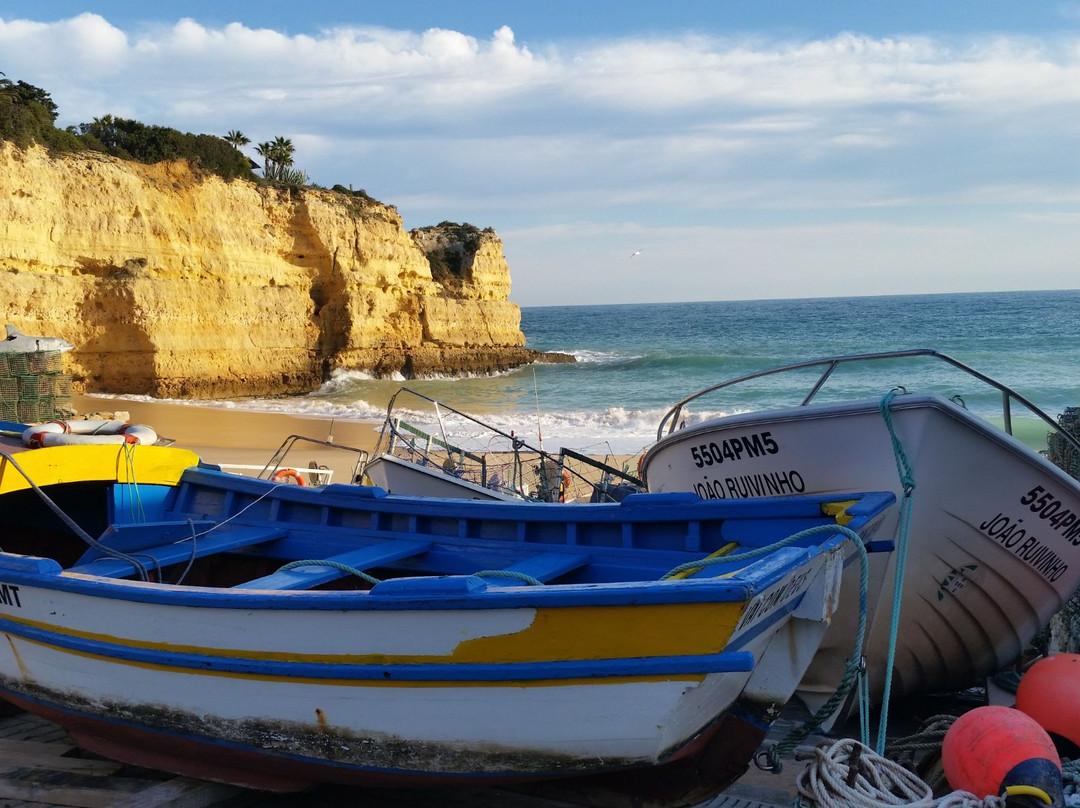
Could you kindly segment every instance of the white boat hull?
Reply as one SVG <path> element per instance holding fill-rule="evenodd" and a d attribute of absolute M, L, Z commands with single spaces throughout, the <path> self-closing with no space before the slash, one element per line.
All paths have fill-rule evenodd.
<path fill-rule="evenodd" d="M 370 461 L 365 467 L 364 472 L 372 484 L 382 488 L 395 495 L 502 501 L 517 501 L 523 498 L 481 486 L 466 480 L 455 477 L 450 474 L 393 456 L 384 454 Z"/>
<path fill-rule="evenodd" d="M 932 395 L 903 395 L 893 399 L 890 414 L 893 428 L 913 472 L 910 519 L 892 695 L 962 687 L 1011 663 L 1080 584 L 1080 486 L 1060 469 L 1006 434 L 949 401 Z M 643 466 L 650 492 L 694 491 L 703 498 L 718 499 L 841 492 L 863 488 L 894 491 L 900 501 L 905 494 L 889 429 L 876 401 L 824 404 L 730 416 L 674 432 L 650 449 Z M 878 554 L 872 559 L 870 619 L 867 653 L 873 695 L 882 697 L 897 558 L 894 554 Z M 850 652 L 851 600 L 845 598 L 845 610 L 804 681 L 804 694 L 830 695 L 838 667 Z M 892 513 L 877 538 L 891 533 L 899 540 L 900 519 Z"/>
<path fill-rule="evenodd" d="M 490 586 L 471 576 L 401 578 L 380 582 L 368 591 L 301 591 L 185 586 L 108 578 L 63 569 L 53 559 L 0 554 L 0 690 L 9 701 L 61 723 L 81 747 L 128 762 L 264 789 L 297 790 L 322 782 L 382 786 L 545 782 L 611 775 L 623 791 L 636 775 L 655 797 L 644 801 L 640 791 L 627 805 L 682 805 L 696 802 L 693 777 L 701 755 L 732 770 L 709 773 L 725 782 L 737 777 L 813 659 L 838 601 L 842 570 L 855 554 L 853 542 L 835 534 L 817 550 L 779 548 L 737 572 L 758 585 L 727 577 L 621 585 L 607 595 L 592 584 L 575 587 Z M 689 774 L 650 779 L 649 771 L 686 762 Z"/>

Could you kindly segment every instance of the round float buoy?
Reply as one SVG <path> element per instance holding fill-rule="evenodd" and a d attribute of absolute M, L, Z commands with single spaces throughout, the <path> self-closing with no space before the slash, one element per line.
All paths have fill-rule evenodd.
<path fill-rule="evenodd" d="M 81 421 L 53 421 L 29 427 L 22 434 L 22 440 L 29 449 L 67 445 L 122 444 L 132 444 L 153 445 L 158 439 L 156 432 L 148 426 L 127 423 L 122 421 L 85 420 Z"/>
<path fill-rule="evenodd" d="M 306 486 L 305 480 L 297 470 L 290 468 L 283 468 L 275 472 L 271 479 L 273 482 L 280 483 L 286 482 L 290 479 L 299 486 Z"/>
<path fill-rule="evenodd" d="M 1016 694 L 1016 707 L 1034 719 L 1045 730 L 1080 746 L 1080 655 L 1062 653 L 1053 655 L 1040 660 L 1030 667 L 1020 680 Z"/>
<path fill-rule="evenodd" d="M 946 733 L 942 748 L 942 762 L 945 774 L 951 788 L 970 792 L 981 799 L 990 796 L 1004 796 L 1010 808 L 1033 806 L 1063 806 L 1063 784 L 1060 758 L 1049 735 L 1033 718 L 1017 709 L 995 706 L 975 708 L 959 717 Z"/>

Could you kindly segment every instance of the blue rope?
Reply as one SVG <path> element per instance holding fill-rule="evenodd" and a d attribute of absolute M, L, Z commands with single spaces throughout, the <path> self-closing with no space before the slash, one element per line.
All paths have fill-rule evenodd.
<path fill-rule="evenodd" d="M 910 516 L 916 484 L 904 449 L 894 430 L 890 409 L 891 401 L 904 388 L 894 388 L 883 397 L 880 404 L 881 413 L 889 432 L 903 493 L 896 551 L 896 565 L 894 577 L 894 590 L 880 722 L 875 752 L 881 756 L 884 752 L 889 704 L 894 667 L 909 539 Z"/>

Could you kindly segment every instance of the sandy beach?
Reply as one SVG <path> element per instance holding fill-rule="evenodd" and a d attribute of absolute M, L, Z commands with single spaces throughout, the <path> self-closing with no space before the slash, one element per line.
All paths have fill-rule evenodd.
<path fill-rule="evenodd" d="M 334 481 L 346 481 L 357 456 L 344 447 L 372 452 L 378 439 L 381 422 L 346 421 L 286 414 L 255 412 L 207 405 L 174 403 L 108 397 L 74 396 L 73 405 L 80 416 L 108 415 L 115 414 L 124 420 L 152 427 L 161 438 L 173 441 L 173 445 L 191 450 L 208 463 L 263 466 L 288 436 L 295 435 L 333 443 L 339 450 L 299 445 L 289 456 L 289 462 L 306 468 L 312 460 L 335 471 Z"/>

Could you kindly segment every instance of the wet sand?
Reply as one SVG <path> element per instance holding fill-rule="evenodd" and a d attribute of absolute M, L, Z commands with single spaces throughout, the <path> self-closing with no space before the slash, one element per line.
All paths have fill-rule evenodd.
<path fill-rule="evenodd" d="M 74 396 L 73 404 L 79 415 L 91 417 L 98 413 L 103 417 L 115 415 L 121 419 L 153 428 L 161 438 L 173 441 L 173 445 L 193 451 L 204 461 L 213 464 L 264 465 L 288 436 L 295 435 L 333 443 L 337 447 L 346 447 L 372 452 L 378 440 L 381 422 L 346 421 L 287 414 L 255 412 L 212 406 L 89 396 Z M 356 457 L 354 453 L 299 443 L 288 458 L 289 463 L 305 469 L 312 461 L 330 467 L 335 473 L 334 481 L 346 482 Z"/>

